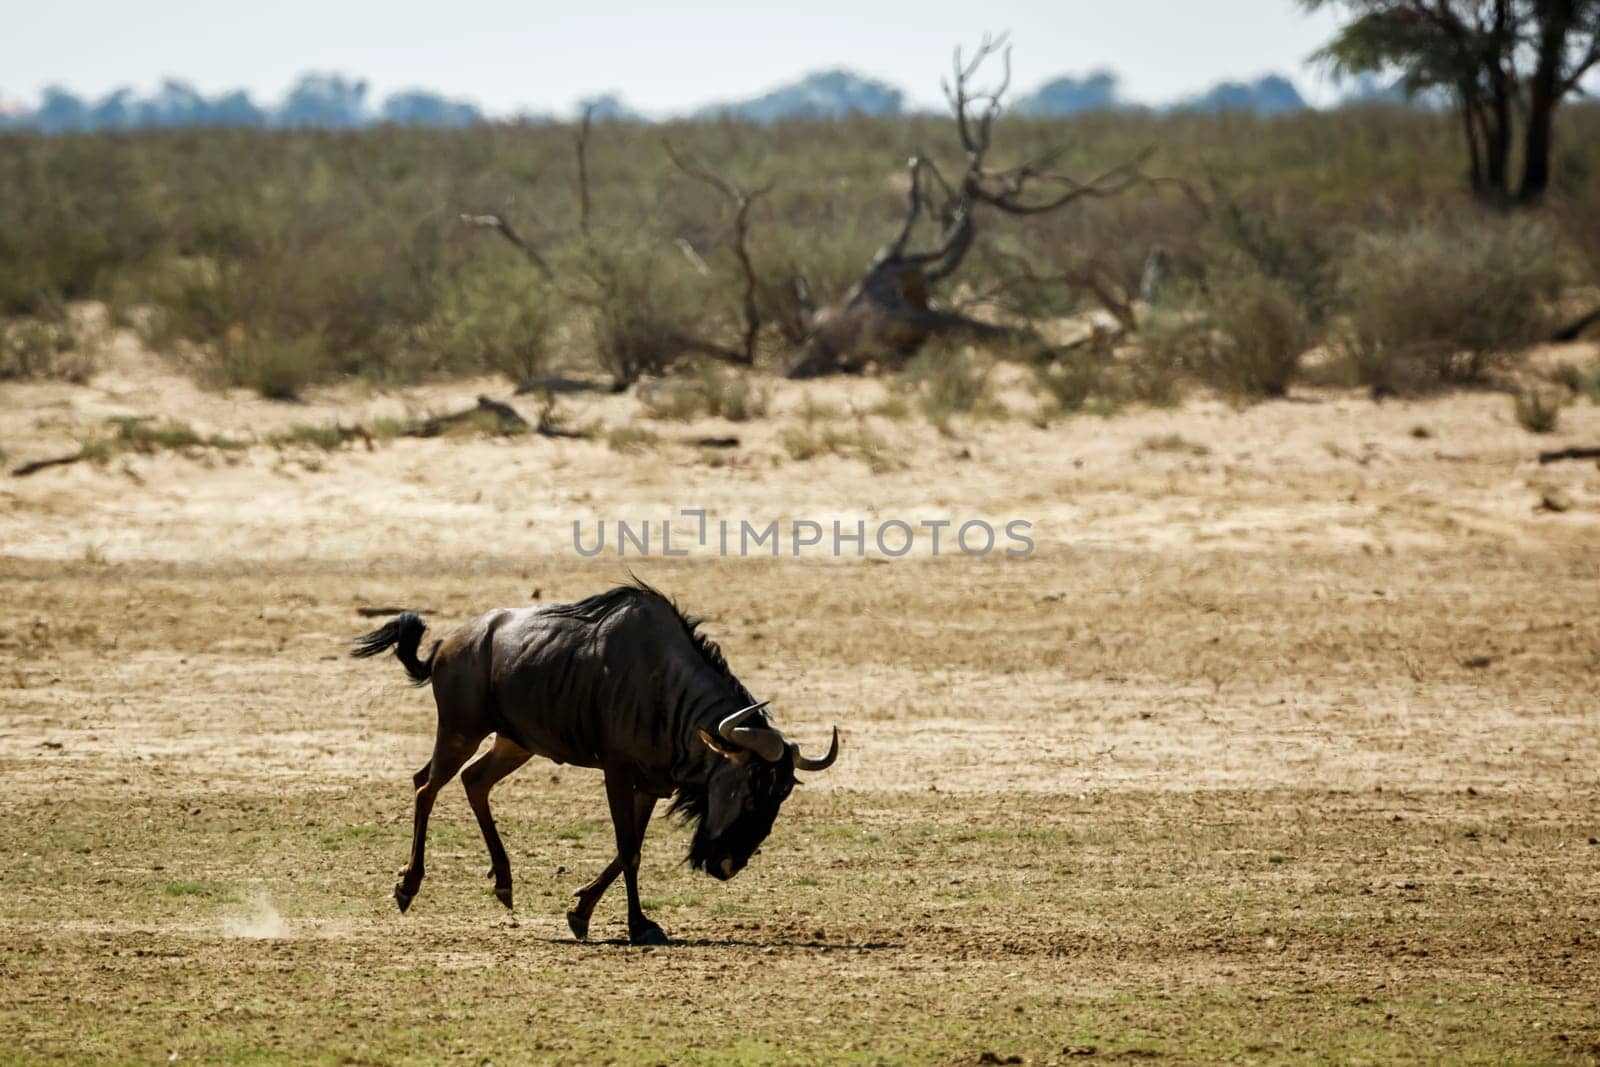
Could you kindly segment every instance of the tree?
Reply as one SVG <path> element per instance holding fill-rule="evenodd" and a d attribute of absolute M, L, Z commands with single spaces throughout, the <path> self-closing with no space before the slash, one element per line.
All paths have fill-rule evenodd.
<path fill-rule="evenodd" d="M 1317 55 L 1340 74 L 1398 72 L 1408 94 L 1439 89 L 1453 96 L 1459 111 L 1469 157 L 1469 182 L 1477 195 L 1498 203 L 1538 201 L 1549 184 L 1553 113 L 1562 100 L 1578 91 L 1583 78 L 1600 60 L 1600 0 L 1299 0 L 1307 10 L 1335 6 L 1349 13 L 1351 19 Z M 1520 186 L 1513 186 L 1511 160 L 1519 119 L 1523 126 L 1524 156 Z"/>

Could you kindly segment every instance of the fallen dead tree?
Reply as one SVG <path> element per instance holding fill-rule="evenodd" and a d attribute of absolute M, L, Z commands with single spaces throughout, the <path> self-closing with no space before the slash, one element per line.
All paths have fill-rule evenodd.
<path fill-rule="evenodd" d="M 1087 200 L 1115 197 L 1137 188 L 1182 183 L 1146 175 L 1142 158 L 1113 168 L 1085 182 L 1052 169 L 1066 149 L 1061 146 L 1018 166 L 997 169 L 989 164 L 994 128 L 1010 78 L 1010 53 L 1004 37 L 985 39 L 969 63 L 956 50 L 952 80 L 943 85 L 966 160 L 964 171 L 950 182 L 931 158 L 918 154 L 907 163 L 909 182 L 905 217 L 897 236 L 877 254 L 862 277 L 837 304 L 815 312 L 811 328 L 787 374 L 794 379 L 859 370 L 870 362 L 902 362 L 933 336 L 1033 340 L 1031 330 L 982 321 L 934 304 L 934 291 L 958 271 L 977 238 L 981 215 L 989 211 L 1014 216 L 1035 216 L 1062 210 Z M 1128 298 L 1114 294 L 1099 271 L 1092 269 L 1052 274 L 1051 280 L 1088 290 L 1128 328 L 1133 324 Z M 995 88 L 975 89 L 973 83 L 984 63 L 998 54 L 1003 72 Z M 931 248 L 912 247 L 917 227 L 927 219 L 937 223 L 941 235 Z M 1039 279 L 1030 266 L 1026 275 Z"/>
<path fill-rule="evenodd" d="M 497 434 L 505 435 L 531 434 L 554 439 L 581 439 L 590 436 L 587 432 L 563 428 L 556 423 L 553 402 L 543 406 L 536 421 L 531 423 L 508 403 L 479 395 L 474 406 L 455 412 L 431 416 L 414 423 L 400 432 L 400 436 L 427 438 L 437 437 L 454 427 L 489 421 Z"/>
<path fill-rule="evenodd" d="M 1541 465 L 1555 462 L 1571 460 L 1594 459 L 1600 460 L 1600 446 L 1574 447 L 1559 450 L 1543 451 L 1539 453 L 1538 460 Z"/>

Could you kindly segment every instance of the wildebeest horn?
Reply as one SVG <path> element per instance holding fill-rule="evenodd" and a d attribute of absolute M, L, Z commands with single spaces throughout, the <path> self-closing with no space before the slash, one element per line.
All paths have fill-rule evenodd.
<path fill-rule="evenodd" d="M 802 755 L 797 744 L 789 743 L 789 748 L 793 751 L 796 770 L 812 772 L 825 770 L 833 764 L 838 756 L 839 746 L 839 734 L 836 725 L 833 729 L 830 746 L 826 754 L 819 758 L 813 758 Z"/>
<path fill-rule="evenodd" d="M 749 706 L 731 714 L 718 723 L 718 733 L 722 738 L 755 752 L 768 762 L 777 762 L 784 755 L 786 742 L 778 731 L 762 726 L 746 726 L 741 724 L 768 706 L 770 700 Z"/>

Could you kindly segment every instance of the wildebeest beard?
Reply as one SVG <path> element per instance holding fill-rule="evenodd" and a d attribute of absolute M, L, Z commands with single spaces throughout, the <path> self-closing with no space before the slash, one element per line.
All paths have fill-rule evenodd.
<path fill-rule="evenodd" d="M 757 759 L 752 760 L 743 771 L 750 776 L 751 805 L 723 832 L 713 837 L 705 819 L 710 803 L 706 784 L 685 785 L 679 788 L 668 811 L 695 828 L 685 860 L 692 867 L 720 880 L 726 880 L 743 868 L 770 833 L 781 806 L 795 784 L 794 769 L 789 759 L 772 763 Z M 729 858 L 734 861 L 733 869 L 725 871 L 722 863 Z"/>

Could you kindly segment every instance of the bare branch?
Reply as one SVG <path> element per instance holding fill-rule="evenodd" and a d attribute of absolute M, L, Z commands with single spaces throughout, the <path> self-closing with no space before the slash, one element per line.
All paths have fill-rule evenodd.
<path fill-rule="evenodd" d="M 587 162 L 587 148 L 592 126 L 593 103 L 585 107 L 581 121 L 574 134 L 578 179 L 578 189 L 580 213 L 579 218 L 580 232 L 587 238 L 590 231 L 591 203 Z"/>
<path fill-rule="evenodd" d="M 1040 275 L 1029 261 L 1017 254 L 997 250 L 995 254 L 1013 265 L 1021 279 L 1038 286 L 1061 284 L 1087 293 L 1129 333 L 1138 328 L 1131 295 L 1111 277 L 1111 271 L 1099 260 L 1091 260 L 1084 268 L 1064 270 L 1050 275 Z"/>
<path fill-rule="evenodd" d="M 669 142 L 664 142 L 666 151 L 675 166 L 686 174 L 713 187 L 731 200 L 735 208 L 733 222 L 733 251 L 740 265 L 744 280 L 742 307 L 744 322 L 740 355 L 736 355 L 736 360 L 748 364 L 754 364 L 756 344 L 762 323 L 757 299 L 758 279 L 748 245 L 749 211 L 754 202 L 772 190 L 771 183 L 753 191 L 746 191 L 691 158 L 681 156 Z"/>
<path fill-rule="evenodd" d="M 553 274 L 547 263 L 539 253 L 515 231 L 503 216 L 496 214 L 475 215 L 463 214 L 458 217 L 462 224 L 474 228 L 494 230 L 522 252 L 526 259 L 541 272 L 547 280 L 553 280 Z"/>

